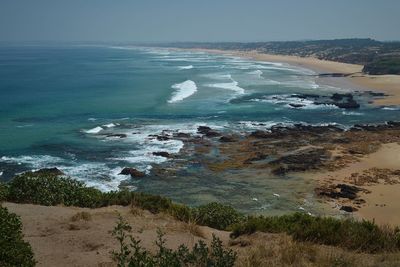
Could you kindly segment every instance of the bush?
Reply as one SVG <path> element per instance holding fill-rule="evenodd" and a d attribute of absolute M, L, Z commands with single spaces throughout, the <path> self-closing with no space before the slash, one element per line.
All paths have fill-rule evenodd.
<path fill-rule="evenodd" d="M 40 174 L 28 172 L 17 176 L 9 183 L 9 189 L 8 200 L 19 203 L 27 203 L 44 205 L 48 206 L 62 204 L 68 206 L 88 207 L 92 208 L 101 206 L 102 194 L 99 190 L 93 188 L 87 187 L 81 182 L 68 178 L 64 178 L 58 177 L 52 174 Z"/>
<path fill-rule="evenodd" d="M 236 223 L 240 222 L 243 217 L 240 213 L 230 206 L 225 205 L 214 202 L 201 206 L 194 210 L 194 215 L 197 220 L 199 224 L 222 230 L 224 230 L 229 226 Z"/>
<path fill-rule="evenodd" d="M 112 251 L 113 258 L 119 267 L 130 266 L 155 266 L 159 267 L 184 266 L 215 267 L 233 267 L 237 257 L 236 253 L 231 250 L 227 250 L 223 248 L 222 243 L 217 237 L 213 236 L 213 239 L 210 248 L 202 241 L 198 241 L 190 251 L 185 245 L 180 245 L 177 250 L 168 249 L 165 245 L 165 240 L 161 231 L 158 232 L 158 238 L 155 243 L 157 247 L 157 252 L 154 256 L 148 251 L 140 246 L 141 241 L 136 239 L 130 235 L 131 230 L 131 226 L 120 217 L 118 222 L 113 231 L 112 234 L 117 240 L 119 244 L 119 251 Z"/>
<path fill-rule="evenodd" d="M 22 225 L 20 220 L 18 216 L 14 214 L 8 212 L 6 208 L 0 206 L 0 266 L 8 267 L 17 266 L 26 267 L 35 266 L 35 262 L 32 250 L 29 244 L 23 240 L 22 229 Z"/>
<path fill-rule="evenodd" d="M 0 204 L 3 201 L 7 200 L 8 196 L 8 193 L 9 189 L 7 184 L 0 182 Z"/>
<path fill-rule="evenodd" d="M 339 246 L 349 249 L 365 251 L 366 252 L 393 251 L 400 249 L 400 229 L 382 228 L 372 222 L 364 221 L 355 221 L 350 219 L 342 220 L 329 217 L 315 217 L 300 213 L 294 213 L 296 214 L 271 217 L 250 217 L 244 222 L 232 226 L 232 237 L 237 237 L 244 234 L 250 234 L 258 231 L 276 233 L 280 233 L 284 232 L 292 236 L 295 240 L 312 242 L 320 244 Z"/>

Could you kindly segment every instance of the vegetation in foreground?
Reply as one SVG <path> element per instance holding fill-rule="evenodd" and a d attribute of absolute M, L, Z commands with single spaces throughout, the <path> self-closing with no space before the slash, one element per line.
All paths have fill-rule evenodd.
<path fill-rule="evenodd" d="M 266 217 L 262 216 L 256 217 L 249 217 L 244 221 L 230 227 L 232 231 L 231 237 L 236 237 L 246 234 L 251 234 L 257 231 L 272 233 L 286 233 L 292 236 L 294 240 L 311 242 L 319 244 L 329 245 L 341 247 L 347 249 L 372 253 L 383 252 L 392 252 L 400 250 L 400 228 L 380 227 L 373 222 L 365 221 L 357 221 L 350 219 L 346 219 L 342 220 L 329 217 L 316 217 L 301 213 L 296 213 L 289 215 Z"/>
<path fill-rule="evenodd" d="M 132 206 L 147 210 L 153 213 L 166 213 L 181 221 L 194 223 L 219 229 L 232 231 L 232 238 L 251 234 L 257 231 L 268 233 L 285 233 L 289 235 L 296 241 L 335 246 L 359 252 L 377 253 L 396 252 L 400 251 L 400 228 L 381 227 L 372 222 L 347 219 L 343 220 L 327 217 L 316 217 L 301 213 L 296 213 L 289 215 L 269 217 L 246 217 L 241 214 L 231 207 L 216 203 L 212 203 L 194 208 L 185 205 L 174 203 L 168 198 L 148 194 L 125 191 L 120 191 L 104 193 L 94 188 L 87 187 L 82 183 L 69 178 L 50 174 L 28 172 L 24 174 L 17 176 L 7 184 L 0 184 L 0 200 L 21 203 L 28 203 L 44 205 L 60 205 L 94 208 L 112 205 Z M 27 262 L 16 266 L 34 266 L 33 255 L 29 245 L 22 241 L 21 224 L 17 216 L 8 213 L 6 209 L 2 208 L 1 223 L 8 226 L 1 227 L 2 237 L 10 237 L 7 242 L 2 241 L 0 251 L 2 259 L 8 255 L 7 244 L 19 250 L 22 254 L 12 253 L 12 256 L 17 256 Z M 171 257 L 175 260 L 182 260 L 186 257 L 198 259 L 199 255 L 200 243 L 195 250 L 169 251 L 164 257 Z M 125 242 L 127 237 L 131 242 L 127 244 L 130 254 L 145 255 L 152 261 L 157 260 L 138 246 L 138 241 L 130 238 L 124 233 Z M 129 227 L 120 222 L 120 226 L 125 232 Z M 180 255 L 185 251 L 185 256 Z M 217 239 L 213 243 L 218 244 Z M 160 237 L 158 242 L 162 242 Z"/>
<path fill-rule="evenodd" d="M 158 238 L 155 243 L 157 247 L 157 252 L 153 255 L 147 250 L 141 247 L 140 240 L 135 239 L 131 234 L 131 226 L 119 216 L 119 220 L 112 233 L 119 243 L 119 251 L 112 251 L 113 258 L 120 267 L 130 266 L 163 267 L 197 266 L 200 267 L 232 267 L 235 263 L 237 255 L 230 249 L 225 249 L 222 245 L 221 240 L 214 236 L 209 248 L 201 239 L 190 251 L 185 245 L 180 245 L 177 250 L 168 249 L 165 245 L 165 240 L 161 231 L 158 232 Z"/>
<path fill-rule="evenodd" d="M 0 266 L 5 267 L 19 266 L 24 267 L 28 267 L 35 266 L 35 261 L 33 255 L 31 247 L 28 243 L 23 240 L 22 229 L 22 224 L 18 216 L 9 212 L 6 208 L 0 206 Z"/>

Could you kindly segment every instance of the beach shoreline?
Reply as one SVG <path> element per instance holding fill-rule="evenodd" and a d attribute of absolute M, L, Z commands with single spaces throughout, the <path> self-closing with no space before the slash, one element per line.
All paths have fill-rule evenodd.
<path fill-rule="evenodd" d="M 185 50 L 218 54 L 240 57 L 260 61 L 264 61 L 278 63 L 283 63 L 312 70 L 318 74 L 329 73 L 340 73 L 348 75 L 347 77 L 338 77 L 334 78 L 330 77 L 318 77 L 317 82 L 323 83 L 330 82 L 334 79 L 334 83 L 345 84 L 354 90 L 365 91 L 373 91 L 386 94 L 386 96 L 382 98 L 374 100 L 373 104 L 379 106 L 393 106 L 400 105 L 400 75 L 368 75 L 362 73 L 363 66 L 361 65 L 344 63 L 319 59 L 311 57 L 304 57 L 285 55 L 279 55 L 267 54 L 256 51 L 243 51 L 229 50 L 207 49 L 178 49 L 181 50 Z"/>

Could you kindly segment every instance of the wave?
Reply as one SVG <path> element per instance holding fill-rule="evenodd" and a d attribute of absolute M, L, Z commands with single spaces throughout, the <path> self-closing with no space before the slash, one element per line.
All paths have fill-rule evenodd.
<path fill-rule="evenodd" d="M 181 70 L 185 70 L 192 69 L 195 67 L 193 65 L 190 65 L 186 66 L 181 66 L 177 67 Z"/>
<path fill-rule="evenodd" d="M 197 87 L 196 83 L 190 80 L 185 81 L 185 82 L 172 85 L 172 88 L 177 90 L 173 93 L 173 94 L 170 100 L 168 100 L 168 103 L 173 103 L 181 101 L 186 98 L 192 95 L 197 92 Z"/>
<path fill-rule="evenodd" d="M 230 74 L 225 74 L 223 75 L 214 76 L 218 79 L 230 79 L 231 81 L 232 82 L 225 83 L 221 83 L 207 84 L 206 86 L 208 87 L 217 88 L 235 91 L 236 92 L 240 94 L 244 94 L 246 90 L 238 86 L 239 84 L 238 82 L 234 80 Z"/>
<path fill-rule="evenodd" d="M 110 128 L 116 127 L 118 124 L 110 123 L 108 124 L 102 125 L 103 127 Z"/>
<path fill-rule="evenodd" d="M 262 76 L 263 72 L 260 70 L 256 70 L 254 71 L 248 72 L 248 74 L 255 75 L 260 78 L 262 78 Z"/>
<path fill-rule="evenodd" d="M 384 110 L 395 111 L 400 110 L 400 107 L 383 107 L 382 110 Z"/>
<path fill-rule="evenodd" d="M 103 130 L 103 128 L 99 126 L 96 127 L 85 131 L 83 132 L 90 134 L 94 134 L 98 133 Z"/>
<path fill-rule="evenodd" d="M 361 116 L 365 114 L 358 112 L 347 111 L 343 111 L 342 113 L 343 115 L 352 116 Z"/>
<path fill-rule="evenodd" d="M 35 169 L 43 168 L 49 165 L 53 165 L 63 163 L 65 163 L 65 160 L 61 158 L 47 155 L 34 155 L 30 156 L 22 155 L 23 156 L 18 156 L 14 157 L 10 156 L 2 156 L 0 159 L 1 162 L 12 163 L 16 163 L 17 165 L 21 165 L 23 164 L 28 165 Z"/>

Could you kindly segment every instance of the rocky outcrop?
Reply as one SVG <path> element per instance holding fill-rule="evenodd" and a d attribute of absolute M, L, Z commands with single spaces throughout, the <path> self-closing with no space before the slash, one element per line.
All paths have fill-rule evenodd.
<path fill-rule="evenodd" d="M 111 137 L 112 139 L 112 137 L 119 138 L 125 138 L 128 136 L 125 134 L 111 134 L 107 135 L 107 137 Z"/>
<path fill-rule="evenodd" d="M 206 126 L 199 126 L 197 130 L 199 134 L 202 134 L 207 137 L 216 137 L 221 136 L 221 134 L 211 129 L 210 127 Z"/>
<path fill-rule="evenodd" d="M 43 168 L 34 172 L 35 174 L 46 175 L 56 175 L 54 176 L 64 175 L 64 173 L 62 171 L 55 167 L 51 168 Z"/>
<path fill-rule="evenodd" d="M 153 152 L 152 154 L 155 156 L 160 156 L 162 157 L 169 158 L 173 156 L 169 153 L 164 151 L 159 151 L 161 152 Z"/>
<path fill-rule="evenodd" d="M 118 174 L 123 175 L 129 175 L 134 178 L 138 178 L 145 177 L 145 173 L 137 170 L 138 169 L 127 167 L 126 167 Z"/>

